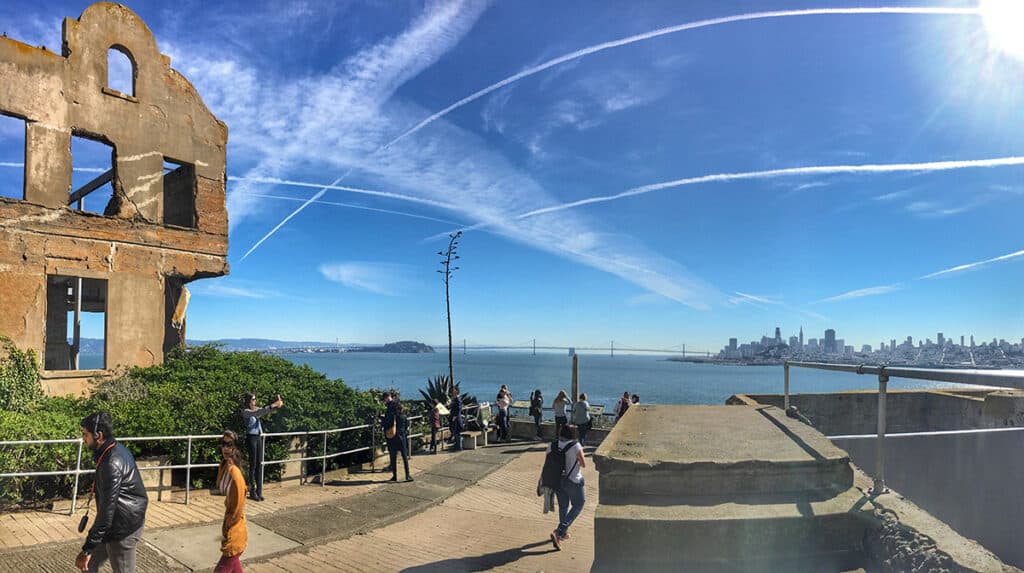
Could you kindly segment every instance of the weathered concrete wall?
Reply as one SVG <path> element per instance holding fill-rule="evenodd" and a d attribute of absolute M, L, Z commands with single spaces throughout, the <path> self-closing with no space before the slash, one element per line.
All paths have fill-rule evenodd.
<path fill-rule="evenodd" d="M 954 390 L 890 390 L 887 394 L 887 431 L 892 433 L 934 430 L 947 430 L 1015 426 L 1024 426 L 1024 391 L 1016 390 L 958 389 Z M 832 393 L 808 394 L 791 394 L 791 402 L 818 430 L 827 435 L 871 434 L 877 430 L 878 391 L 867 390 Z M 783 407 L 784 397 L 780 394 L 734 396 L 728 400 L 729 405 L 745 403 L 744 398 L 762 404 Z"/>
<path fill-rule="evenodd" d="M 26 120 L 25 183 L 23 201 L 0 198 L 0 333 L 11 337 L 20 348 L 34 348 L 44 360 L 64 343 L 56 325 L 47 334 L 47 275 L 60 275 L 107 280 L 105 367 L 162 363 L 169 317 L 165 290 L 169 281 L 178 284 L 228 273 L 225 153 L 228 129 L 210 113 L 189 81 L 170 68 L 170 59 L 160 53 L 150 30 L 133 12 L 117 4 L 99 3 L 89 6 L 78 19 L 64 20 L 62 56 L 0 36 L 0 112 Z M 113 198 L 102 216 L 70 209 L 72 161 L 70 143 L 72 134 L 98 140 L 113 146 Z M 125 94 L 106 88 L 108 52 L 112 47 L 126 54 L 133 64 L 134 94 Z M 92 372 L 44 370 L 44 386 L 50 394 L 81 391 Z M 164 178 L 164 161 L 186 166 L 182 172 Z"/>
<path fill-rule="evenodd" d="M 943 521 L 964 536 L 975 539 L 1006 562 L 1024 568 L 1024 549 L 1019 540 L 1019 521 L 1024 512 L 1024 495 L 1019 494 L 1024 470 L 1024 431 L 975 434 L 901 437 L 886 439 L 886 482 L 916 504 Z M 855 440 L 835 440 L 836 445 L 849 452 L 854 462 L 869 475 L 875 475 L 875 439 Z"/>

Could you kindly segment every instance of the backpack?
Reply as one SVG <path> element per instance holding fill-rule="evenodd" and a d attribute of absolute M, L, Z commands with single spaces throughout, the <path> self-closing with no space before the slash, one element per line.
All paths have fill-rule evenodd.
<path fill-rule="evenodd" d="M 556 490 L 560 489 L 561 479 L 566 475 L 565 460 L 565 454 L 578 443 L 575 440 L 571 441 L 563 448 L 559 448 L 556 439 L 552 444 L 550 451 L 547 452 L 541 474 L 540 485 L 546 487 Z M 575 465 L 571 469 L 575 469 Z"/>

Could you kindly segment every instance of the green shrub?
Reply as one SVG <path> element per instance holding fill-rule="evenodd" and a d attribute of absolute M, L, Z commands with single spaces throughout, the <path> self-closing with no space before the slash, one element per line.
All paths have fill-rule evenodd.
<path fill-rule="evenodd" d="M 0 441 L 62 439 L 79 438 L 79 418 L 64 412 L 35 411 L 29 414 L 9 411 L 0 411 Z M 0 448 L 0 473 L 8 473 L 32 471 L 59 471 L 75 469 L 78 449 L 77 444 L 46 444 L 42 445 L 29 445 L 7 446 Z M 7 478 L 0 478 L 0 507 L 24 501 L 30 505 L 34 502 L 49 500 L 57 496 L 69 496 L 74 482 L 74 475 Z M 86 447 L 83 451 L 83 467 L 91 467 L 91 453 Z M 83 482 L 88 483 L 88 478 L 83 476 Z"/>
<path fill-rule="evenodd" d="M 38 367 L 34 350 L 20 351 L 9 338 L 0 336 L 0 410 L 25 413 L 43 395 L 38 376 Z"/>

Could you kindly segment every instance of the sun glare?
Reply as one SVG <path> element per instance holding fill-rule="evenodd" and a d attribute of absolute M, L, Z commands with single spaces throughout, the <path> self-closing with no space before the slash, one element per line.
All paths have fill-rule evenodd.
<path fill-rule="evenodd" d="M 1024 0 L 981 0 L 979 4 L 984 24 L 989 36 L 989 41 L 994 48 L 1024 61 Z"/>

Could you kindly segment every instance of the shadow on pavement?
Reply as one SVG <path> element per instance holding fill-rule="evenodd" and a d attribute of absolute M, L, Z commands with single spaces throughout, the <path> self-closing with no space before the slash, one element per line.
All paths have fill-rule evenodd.
<path fill-rule="evenodd" d="M 419 573 L 437 571 L 485 571 L 511 563 L 527 556 L 540 555 L 556 551 L 548 540 L 544 540 L 509 549 L 477 556 L 470 556 L 454 559 L 449 559 L 403 569 L 401 573 Z M 542 546 L 548 546 L 546 550 L 527 551 Z"/>
<path fill-rule="evenodd" d="M 327 482 L 326 485 L 329 486 L 356 486 L 372 484 L 379 483 L 385 483 L 378 480 L 340 480 L 336 479 Z"/>

